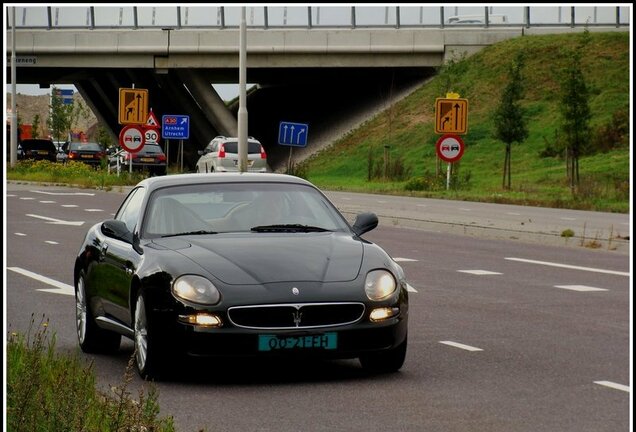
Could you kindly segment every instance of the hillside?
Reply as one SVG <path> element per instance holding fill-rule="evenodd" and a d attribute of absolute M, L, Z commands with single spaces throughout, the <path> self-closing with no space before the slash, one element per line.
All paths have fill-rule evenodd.
<path fill-rule="evenodd" d="M 580 158 L 581 185 L 574 195 L 568 186 L 564 159 L 558 156 L 541 157 L 560 145 L 559 131 L 560 115 L 559 78 L 566 64 L 567 51 L 580 43 L 583 34 L 524 36 L 493 45 L 466 59 L 459 59 L 429 83 L 296 168 L 298 172 L 322 188 L 382 193 L 405 194 L 433 197 L 628 212 L 629 208 L 630 170 L 629 121 L 630 95 L 629 32 L 590 33 L 590 42 L 583 50 L 582 64 L 586 80 L 591 89 L 589 103 L 592 113 L 591 126 L 594 134 L 613 141 L 605 144 L 606 151 Z M 523 71 L 525 91 L 522 103 L 528 120 L 529 137 L 524 143 L 512 145 L 512 178 L 511 191 L 502 189 L 502 180 L 505 145 L 494 139 L 493 113 L 500 100 L 502 91 L 508 81 L 508 67 L 519 49 L 525 52 L 525 67 Z M 460 162 L 453 164 L 454 179 L 451 190 L 446 190 L 446 163 L 439 164 L 434 145 L 439 137 L 433 127 L 435 98 L 446 96 L 445 83 L 451 83 L 451 90 L 469 100 L 468 133 L 462 137 L 467 148 Z M 383 163 L 387 148 L 388 168 L 406 172 L 401 180 L 368 179 L 370 170 L 377 172 Z"/>

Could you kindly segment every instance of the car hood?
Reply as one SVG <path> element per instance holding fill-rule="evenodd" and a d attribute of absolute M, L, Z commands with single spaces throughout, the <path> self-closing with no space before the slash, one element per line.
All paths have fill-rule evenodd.
<path fill-rule="evenodd" d="M 363 257 L 363 246 L 360 240 L 344 233 L 329 232 L 325 233 L 249 233 L 229 235 L 223 234 L 160 239 L 152 240 L 155 244 L 174 251 L 192 260 L 222 282 L 229 285 L 245 285 L 295 281 L 340 282 L 354 280 L 358 275 Z"/>

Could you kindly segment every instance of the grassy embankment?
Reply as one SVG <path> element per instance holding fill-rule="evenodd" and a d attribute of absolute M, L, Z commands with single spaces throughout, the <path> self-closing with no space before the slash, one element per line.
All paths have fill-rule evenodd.
<path fill-rule="evenodd" d="M 462 137 L 466 147 L 464 155 L 454 168 L 457 175 L 450 190 L 446 190 L 446 163 L 438 167 L 435 144 L 439 136 L 433 131 L 435 97 L 445 97 L 441 84 L 450 77 L 439 75 L 426 85 L 338 141 L 330 148 L 315 155 L 297 168 L 298 172 L 321 188 L 375 193 L 404 194 L 428 197 L 618 212 L 629 212 L 630 165 L 629 110 L 629 34 L 625 32 L 613 33 L 590 33 L 591 41 L 584 51 L 582 63 L 587 81 L 592 90 L 589 103 L 592 113 L 591 126 L 594 133 L 616 141 L 610 150 L 582 157 L 580 161 L 581 184 L 575 193 L 569 188 L 564 157 L 541 157 L 546 148 L 555 148 L 559 140 L 560 105 L 558 76 L 566 64 L 565 49 L 575 49 L 583 34 L 523 36 L 488 47 L 471 57 L 458 61 L 453 69 L 452 90 L 469 100 L 468 133 Z M 492 115 L 507 81 L 508 66 L 518 50 L 525 51 L 525 95 L 522 104 L 527 113 L 529 136 L 526 142 L 512 145 L 512 181 L 510 190 L 505 190 L 502 185 L 505 144 L 494 139 Z M 385 146 L 390 146 L 388 167 L 409 173 L 400 180 L 368 179 L 370 166 L 382 173 Z M 611 123 L 614 116 L 623 120 L 617 122 L 628 129 L 622 136 Z"/>

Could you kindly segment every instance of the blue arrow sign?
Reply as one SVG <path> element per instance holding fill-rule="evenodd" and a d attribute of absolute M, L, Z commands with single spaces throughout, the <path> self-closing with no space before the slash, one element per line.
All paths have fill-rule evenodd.
<path fill-rule="evenodd" d="M 162 115 L 162 139 L 189 139 L 189 115 Z"/>
<path fill-rule="evenodd" d="M 287 122 L 280 122 L 278 140 L 278 144 L 283 145 L 303 147 L 307 146 L 308 125 L 299 123 Z"/>

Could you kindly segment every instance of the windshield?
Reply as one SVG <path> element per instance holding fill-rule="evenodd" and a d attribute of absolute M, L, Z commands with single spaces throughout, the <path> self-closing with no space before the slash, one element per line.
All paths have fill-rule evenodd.
<path fill-rule="evenodd" d="M 167 187 L 156 191 L 150 196 L 142 230 L 142 237 L 149 238 L 178 235 L 211 234 L 230 232 L 249 232 L 262 233 L 278 231 L 283 232 L 299 233 L 348 230 L 348 226 L 344 218 L 320 192 L 311 186 L 283 183 L 213 183 L 209 184 Z"/>

